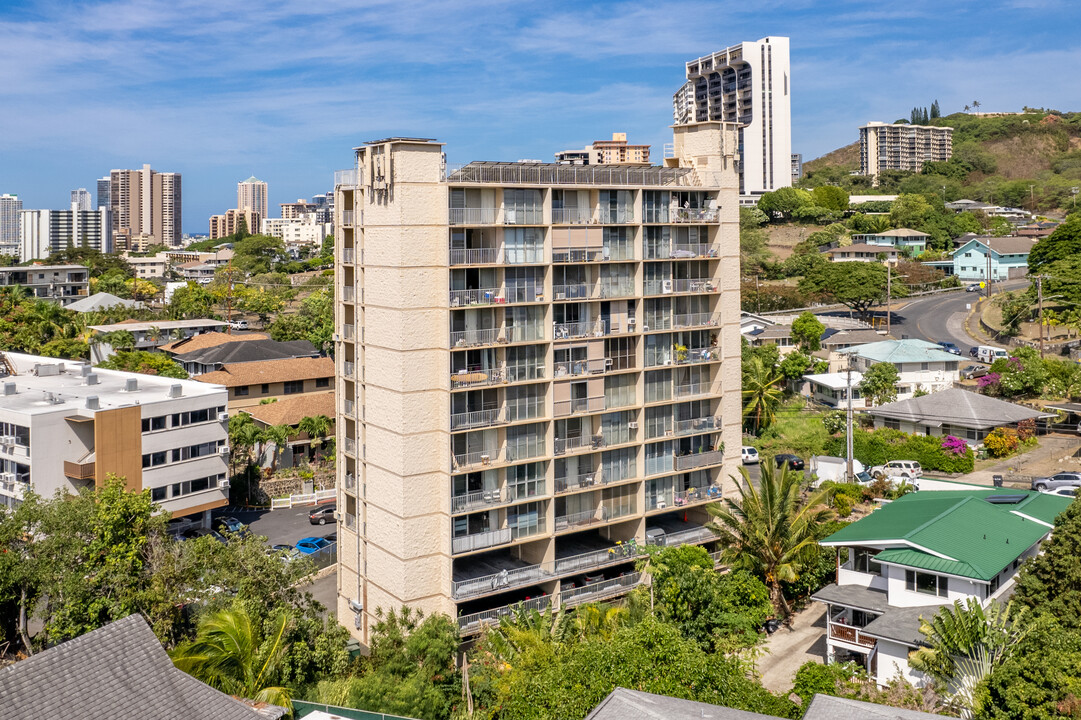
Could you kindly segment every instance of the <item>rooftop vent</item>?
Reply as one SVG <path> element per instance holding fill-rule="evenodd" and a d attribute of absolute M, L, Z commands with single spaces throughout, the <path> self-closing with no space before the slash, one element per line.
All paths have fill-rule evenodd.
<path fill-rule="evenodd" d="M 1010 495 L 994 495 L 984 498 L 986 502 L 993 504 L 1017 504 L 1027 499 L 1028 495 L 1018 494 L 1012 494 Z"/>
<path fill-rule="evenodd" d="M 6 382 L 3 386 L 3 392 L 4 396 L 10 396 L 16 394 L 16 384 L 13 382 Z"/>
<path fill-rule="evenodd" d="M 96 385 L 99 381 L 99 377 L 97 373 L 88 373 L 86 376 L 86 385 Z"/>
<path fill-rule="evenodd" d="M 138 383 L 138 378 L 128 378 L 125 382 L 125 392 L 135 392 L 139 390 Z"/>
<path fill-rule="evenodd" d="M 86 408 L 90 410 L 100 410 L 99 396 L 88 396 L 86 399 Z"/>
<path fill-rule="evenodd" d="M 168 398 L 177 398 L 181 397 L 183 393 L 181 384 L 174 384 L 170 386 L 168 393 Z"/>
<path fill-rule="evenodd" d="M 88 364 L 84 364 L 80 366 L 81 377 L 87 377 L 91 372 L 91 366 Z"/>
<path fill-rule="evenodd" d="M 34 369 L 34 374 L 39 377 L 57 376 L 60 372 L 59 366 L 54 364 L 35 364 Z"/>

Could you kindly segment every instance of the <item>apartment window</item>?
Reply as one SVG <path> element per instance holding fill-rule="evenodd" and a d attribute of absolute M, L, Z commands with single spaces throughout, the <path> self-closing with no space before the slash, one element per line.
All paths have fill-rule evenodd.
<path fill-rule="evenodd" d="M 291 381 L 285 381 L 283 389 L 283 394 L 287 395 L 292 394 L 302 393 L 304 388 L 304 380 L 293 380 Z"/>
<path fill-rule="evenodd" d="M 161 502 L 167 499 L 168 491 L 168 487 L 161 487 L 157 488 L 152 488 L 152 502 Z"/>
<path fill-rule="evenodd" d="M 28 427 L 19 425 L 12 423 L 0 423 L 0 435 L 15 438 L 15 444 L 20 446 L 29 448 L 30 444 L 30 432 Z"/>
<path fill-rule="evenodd" d="M 634 256 L 633 247 L 633 232 L 628 228 L 624 227 L 618 228 L 604 227 L 602 235 L 603 258 L 614 260 L 632 260 Z"/>
<path fill-rule="evenodd" d="M 506 393 L 507 420 L 511 422 L 537 418 L 544 414 L 544 387 L 537 385 L 507 388 Z"/>
<path fill-rule="evenodd" d="M 142 432 L 146 433 L 147 432 L 157 431 L 166 429 L 166 421 L 168 416 L 158 416 L 160 417 L 144 418 L 142 420 Z"/>
<path fill-rule="evenodd" d="M 673 461 L 674 451 L 672 442 L 662 442 L 646 445 L 645 452 L 645 471 L 647 475 L 651 475 L 666 472 L 670 472 L 673 468 Z"/>
<path fill-rule="evenodd" d="M 166 451 L 159 451 L 142 455 L 142 467 L 145 468 L 154 467 L 165 464 L 168 460 Z"/>
<path fill-rule="evenodd" d="M 260 392 L 265 395 L 270 393 L 270 385 L 265 383 L 261 385 Z"/>
<path fill-rule="evenodd" d="M 650 403 L 670 400 L 672 395 L 671 370 L 645 372 L 645 402 Z"/>
<path fill-rule="evenodd" d="M 671 231 L 669 227 L 650 226 L 645 228 L 643 242 L 645 259 L 666 259 L 671 257 Z"/>
<path fill-rule="evenodd" d="M 505 228 L 504 233 L 504 255 L 506 264 L 540 263 L 544 261 L 544 237 L 542 228 Z"/>
<path fill-rule="evenodd" d="M 646 408 L 645 415 L 645 427 L 647 439 L 662 437 L 674 430 L 672 409 L 672 405 L 666 405 Z"/>
<path fill-rule="evenodd" d="M 542 456 L 545 450 L 545 438 L 542 424 L 531 424 L 529 425 L 512 427 L 507 429 L 507 458 L 511 461 Z"/>
<path fill-rule="evenodd" d="M 884 418 L 884 424 L 886 428 L 897 430 L 900 430 L 900 421 L 895 418 Z"/>
<path fill-rule="evenodd" d="M 317 378 L 315 382 L 315 388 L 326 388 L 330 386 L 330 378 Z"/>
<path fill-rule="evenodd" d="M 948 578 L 929 573 L 925 573 L 911 570 L 906 570 L 906 590 L 923 594 L 934 595 L 940 597 L 947 597 L 948 593 Z"/>
<path fill-rule="evenodd" d="M 601 416 L 601 430 L 606 445 L 615 445 L 633 441 L 635 433 L 628 425 L 634 416 L 633 410 L 616 413 L 611 413 Z"/>
<path fill-rule="evenodd" d="M 545 348 L 537 346 L 509 347 L 506 352 L 506 366 L 508 383 L 524 380 L 535 380 L 544 378 L 544 370 Z"/>
<path fill-rule="evenodd" d="M 545 491 L 544 486 L 545 474 L 544 463 L 528 463 L 528 464 L 509 467 L 507 473 L 508 499 L 516 500 L 543 495 Z"/>
<path fill-rule="evenodd" d="M 866 548 L 855 548 L 852 550 L 853 562 L 853 569 L 859 572 L 882 575 L 882 566 L 877 562 L 874 559 L 880 551 Z"/>
<path fill-rule="evenodd" d="M 537 534 L 541 530 L 540 525 L 541 510 L 542 504 L 538 502 L 531 502 L 509 509 L 507 516 L 508 526 L 512 529 L 512 538 L 526 537 Z"/>
<path fill-rule="evenodd" d="M 601 465 L 603 482 L 611 483 L 637 476 L 636 459 L 636 448 L 624 448 L 602 453 Z"/>
<path fill-rule="evenodd" d="M 922 362 L 921 365 L 921 371 L 925 371 L 929 370 L 929 363 L 927 362 Z"/>
<path fill-rule="evenodd" d="M 633 374 L 609 376 L 605 378 L 605 408 L 617 408 L 636 404 L 635 379 Z"/>
<path fill-rule="evenodd" d="M 234 397 L 239 397 L 248 396 L 250 390 L 249 386 L 239 386 L 233 388 L 233 393 Z"/>
<path fill-rule="evenodd" d="M 175 483 L 171 485 L 171 497 L 175 498 L 194 493 L 216 488 L 225 478 L 225 473 L 218 474 L 194 480 Z"/>

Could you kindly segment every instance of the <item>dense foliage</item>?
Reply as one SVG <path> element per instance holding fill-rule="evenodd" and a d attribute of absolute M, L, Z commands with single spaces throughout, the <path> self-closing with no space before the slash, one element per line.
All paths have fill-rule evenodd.
<path fill-rule="evenodd" d="M 872 431 L 861 429 L 854 429 L 853 444 L 855 457 L 867 466 L 878 465 L 896 459 L 917 460 L 925 470 L 949 473 L 967 473 L 973 471 L 975 455 L 969 447 L 962 456 L 944 448 L 939 437 L 920 435 L 912 435 L 896 430 L 881 428 Z M 845 457 L 845 437 L 831 437 L 825 448 L 825 454 L 840 457 Z"/>
<path fill-rule="evenodd" d="M 118 351 L 97 365 L 102 368 L 181 379 L 188 379 L 188 374 L 184 368 L 165 354 L 138 350 Z"/>

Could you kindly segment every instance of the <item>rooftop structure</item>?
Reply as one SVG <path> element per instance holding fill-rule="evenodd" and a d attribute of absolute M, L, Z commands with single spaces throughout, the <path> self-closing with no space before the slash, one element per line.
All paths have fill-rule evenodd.
<path fill-rule="evenodd" d="M 214 331 L 209 331 L 190 337 L 164 344 L 158 349 L 171 354 L 183 354 L 218 346 L 227 343 L 269 339 L 269 334 L 258 332 L 231 333 Z"/>
<path fill-rule="evenodd" d="M 316 358 L 321 355 L 308 340 L 287 341 L 283 342 L 268 339 L 253 339 L 224 343 L 202 349 L 194 349 L 175 353 L 174 359 L 182 365 L 192 376 L 223 369 L 226 364 L 231 366 L 244 363 L 294 358 Z"/>
<path fill-rule="evenodd" d="M 75 301 L 67 305 L 67 309 L 79 312 L 95 312 L 118 306 L 133 308 L 145 306 L 142 302 L 121 298 L 110 293 L 100 292 Z"/>
<path fill-rule="evenodd" d="M 294 358 L 223 364 L 220 369 L 196 376 L 196 381 L 222 385 L 229 389 L 230 409 L 240 409 L 259 404 L 263 399 L 284 397 L 290 395 L 325 391 L 331 389 L 334 376 L 334 360 L 326 357 L 300 357 Z"/>

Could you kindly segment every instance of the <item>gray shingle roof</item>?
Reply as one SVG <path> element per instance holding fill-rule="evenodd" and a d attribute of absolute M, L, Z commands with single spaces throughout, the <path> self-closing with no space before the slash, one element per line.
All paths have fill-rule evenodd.
<path fill-rule="evenodd" d="M 802 720 L 922 720 L 945 717 L 937 714 L 897 708 L 860 701 L 818 694 L 814 696 Z"/>
<path fill-rule="evenodd" d="M 193 362 L 205 365 L 251 362 L 300 357 L 318 357 L 320 354 L 308 340 L 285 341 L 276 341 L 267 339 L 230 342 L 187 353 L 175 355 L 175 359 L 183 363 Z"/>
<path fill-rule="evenodd" d="M 143 618 L 134 614 L 75 639 L 68 641 L 0 670 L 0 717 L 42 720 L 111 720 L 135 718 L 153 718 L 157 720 L 259 720 L 260 715 L 237 700 L 202 683 L 176 668 Z"/>
<path fill-rule="evenodd" d="M 584 720 L 776 720 L 773 716 L 766 715 L 688 700 L 619 688 L 614 689 Z"/>
<path fill-rule="evenodd" d="M 926 639 L 920 631 L 920 616 L 930 619 L 940 610 L 937 605 L 927 607 L 893 608 L 872 621 L 860 631 L 865 634 L 878 638 L 895 641 L 911 647 L 916 647 L 922 644 L 926 644 Z"/>
<path fill-rule="evenodd" d="M 115 306 L 134 307 L 142 307 L 143 303 L 128 299 L 124 299 L 107 292 L 99 292 L 66 305 L 66 309 L 78 312 L 87 312 L 98 311 Z"/>
<path fill-rule="evenodd" d="M 975 429 L 984 429 L 1013 424 L 1024 420 L 1050 416 L 1026 407 L 962 389 L 953 388 L 919 397 L 887 404 L 865 410 L 868 415 L 914 422 L 938 427 L 944 423 L 956 426 Z"/>

